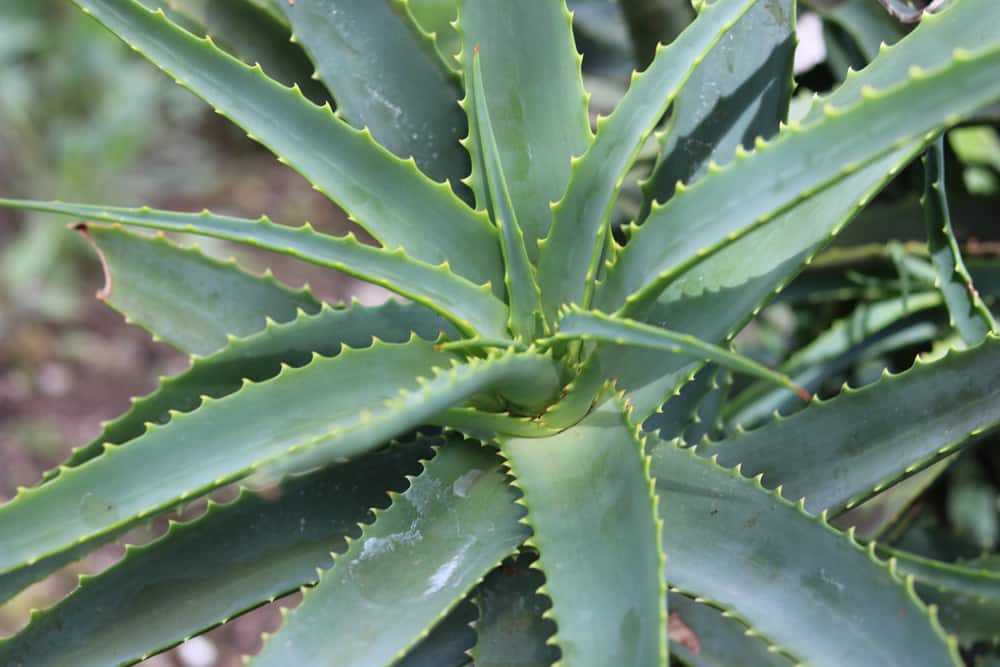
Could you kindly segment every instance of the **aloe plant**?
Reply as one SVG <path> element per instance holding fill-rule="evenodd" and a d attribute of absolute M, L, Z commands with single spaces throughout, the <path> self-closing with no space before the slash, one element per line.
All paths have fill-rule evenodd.
<path fill-rule="evenodd" d="M 851 508 L 882 499 L 1000 422 L 1000 341 L 953 238 L 942 174 L 941 132 L 1000 97 L 1000 6 L 993 0 L 958 0 L 939 10 L 787 125 L 796 6 L 793 0 L 718 0 L 697 3 L 697 16 L 671 44 L 658 47 L 610 114 L 591 126 L 570 14 L 562 0 L 191 1 L 75 0 L 77 5 L 309 180 L 371 234 L 377 245 L 270 222 L 218 215 L 5 199 L 0 206 L 65 214 L 98 251 L 107 275 L 99 298 L 191 357 L 191 368 L 163 383 L 41 481 L 0 507 L 0 601 L 158 514 L 237 482 L 240 496 L 139 546 L 0 644 L 4 665 L 107 665 L 135 662 L 299 588 L 305 595 L 252 665 L 658 665 L 674 654 L 687 664 L 962 665 L 958 644 L 995 639 L 1000 588 L 990 568 L 942 563 L 857 538 L 830 521 Z M 931 281 L 909 299 L 927 309 L 944 303 L 964 347 L 828 401 L 813 400 L 790 377 L 844 353 L 846 333 L 836 327 L 778 372 L 732 351 L 731 340 L 901 170 L 927 150 Z M 377 306 L 330 307 L 312 296 L 131 227 L 215 237 L 283 254 L 380 285 L 406 299 Z M 797 409 L 752 431 L 724 429 L 691 448 L 684 426 L 762 405 L 761 400 Z M 657 148 L 634 224 L 618 227 L 616 202 L 644 147 Z M 723 372 L 754 376 L 750 406 L 717 401 Z M 872 334 L 913 310 L 880 303 Z M 245 40 L 247 24 L 272 38 Z M 626 2 L 637 17 L 648 2 Z"/>

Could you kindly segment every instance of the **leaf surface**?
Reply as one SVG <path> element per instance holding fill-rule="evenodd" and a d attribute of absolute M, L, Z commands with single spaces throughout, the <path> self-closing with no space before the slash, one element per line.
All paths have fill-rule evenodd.
<path fill-rule="evenodd" d="M 809 664 L 871 666 L 928 664 L 961 666 L 957 650 L 915 595 L 889 567 L 845 535 L 737 473 L 662 440 L 652 447 L 652 471 L 665 520 L 664 543 L 671 586 L 714 600 L 734 612 L 800 662 Z"/>
<path fill-rule="evenodd" d="M 391 507 L 376 513 L 376 518 L 323 575 L 315 588 L 305 592 L 302 604 L 287 616 L 283 627 L 269 640 L 251 665 L 273 665 L 314 664 L 320 655 L 325 665 L 389 665 L 411 647 L 502 559 L 514 551 L 529 534 L 528 528 L 517 521 L 524 511 L 515 504 L 516 495 L 507 480 L 495 451 L 475 442 L 458 440 L 446 442 L 401 496 L 394 495 Z M 376 623 L 359 623 L 359 618 L 378 618 Z"/>
<path fill-rule="evenodd" d="M 491 294 L 489 288 L 472 284 L 441 266 L 434 266 L 414 260 L 403 252 L 375 248 L 358 242 L 352 234 L 340 237 L 317 233 L 308 225 L 296 228 L 275 224 L 265 218 L 254 220 L 202 213 L 191 213 L 46 202 L 0 199 L 0 207 L 37 210 L 105 222 L 112 222 L 167 231 L 191 233 L 225 239 L 292 256 L 314 264 L 335 269 L 386 288 L 455 319 L 458 326 L 467 331 L 483 327 L 483 335 L 506 337 L 506 305 Z"/>
<path fill-rule="evenodd" d="M 563 663 L 578 665 L 645 665 L 666 664 L 666 591 L 663 562 L 658 543 L 661 526 L 656 511 L 648 464 L 642 446 L 619 401 L 609 399 L 578 424 L 551 438 L 501 439 L 501 449 L 524 496 L 521 501 L 528 510 L 526 521 L 535 531 L 530 543 L 540 551 L 538 564 L 547 578 L 541 591 L 550 597 L 553 608 L 545 615 L 555 621 L 558 630 L 552 641 L 561 649 Z"/>
<path fill-rule="evenodd" d="M 289 89 L 266 77 L 260 69 L 247 66 L 216 48 L 211 41 L 196 38 L 167 20 L 161 13 L 150 12 L 133 0 L 75 0 L 78 5 L 126 42 L 274 152 L 282 160 L 303 174 L 317 189 L 331 198 L 387 248 L 404 247 L 411 257 L 434 264 L 449 260 L 456 272 L 478 284 L 491 282 L 498 291 L 503 269 L 495 233 L 484 218 L 465 206 L 445 183 L 434 183 L 415 167 L 379 146 L 368 133 L 354 128 L 334 117 L 329 107 L 319 107 L 306 100 L 296 88 Z"/>

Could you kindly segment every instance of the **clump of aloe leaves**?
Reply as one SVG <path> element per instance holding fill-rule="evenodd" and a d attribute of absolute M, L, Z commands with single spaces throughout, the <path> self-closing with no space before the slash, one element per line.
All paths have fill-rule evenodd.
<path fill-rule="evenodd" d="M 792 0 L 719 0 L 698 2 L 691 21 L 667 46 L 653 46 L 648 31 L 634 30 L 635 50 L 649 64 L 594 124 L 571 14 L 562 0 L 185 1 L 74 0 L 78 6 L 294 168 L 373 236 L 376 246 L 299 227 L 218 215 L 5 199 L 1 206 L 69 215 L 102 257 L 108 281 L 99 296 L 160 339 L 191 355 L 190 369 L 168 379 L 38 483 L 0 508 L 0 593 L 3 600 L 142 522 L 229 484 L 242 484 L 240 495 L 127 554 L 0 645 L 2 663 L 20 665 L 133 663 L 297 589 L 305 596 L 251 663 L 257 665 L 660 665 L 672 655 L 686 664 L 959 665 L 964 649 L 995 640 L 1000 600 L 995 561 L 953 562 L 904 549 L 898 517 L 927 484 L 998 421 L 1000 340 L 951 228 L 943 133 L 1000 99 L 1000 6 L 993 0 L 958 0 L 936 8 L 894 46 L 870 49 L 873 25 L 841 8 L 823 10 L 857 64 L 829 94 L 801 101 L 789 118 L 797 4 Z M 830 282 L 821 269 L 856 260 L 824 249 L 901 172 L 923 155 L 926 247 L 867 250 L 863 260 L 899 268 L 908 281 Z M 406 300 L 340 307 L 132 227 L 215 237 L 287 255 L 382 286 Z M 776 370 L 732 350 L 732 338 L 772 299 L 825 298 L 847 289 L 857 307 L 802 346 Z M 920 341 L 935 341 L 934 354 L 905 371 L 819 401 L 809 395 L 857 359 L 894 349 L 881 334 L 912 316 L 942 308 L 949 316 Z M 659 2 L 622 2 L 636 28 Z"/>

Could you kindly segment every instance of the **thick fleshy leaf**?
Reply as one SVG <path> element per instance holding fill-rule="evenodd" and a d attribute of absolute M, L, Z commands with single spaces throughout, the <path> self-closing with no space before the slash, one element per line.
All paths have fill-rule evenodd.
<path fill-rule="evenodd" d="M 400 492 L 408 486 L 405 476 L 420 472 L 419 459 L 431 456 L 429 443 L 400 445 L 324 470 L 289 479 L 278 488 L 278 497 L 256 495 L 246 490 L 229 504 L 211 504 L 206 514 L 188 523 L 173 523 L 165 535 L 147 546 L 127 548 L 125 559 L 99 575 L 82 578 L 79 588 L 52 609 L 35 613 L 27 628 L 9 640 L 0 640 L 0 663 L 15 665 L 71 664 L 77 667 L 105 667 L 135 661 L 159 651 L 252 608 L 317 581 L 319 570 L 331 567 L 331 552 L 346 551 L 345 539 L 357 533 L 357 523 L 369 520 L 370 508 L 389 506 L 388 491 Z"/>
<path fill-rule="evenodd" d="M 457 70 L 458 63 L 456 57 L 461 49 L 461 38 L 455 26 L 460 0 L 399 0 L 400 4 L 405 8 L 417 26 L 425 32 L 433 41 L 445 66 L 453 70 Z"/>
<path fill-rule="evenodd" d="M 806 401 L 809 397 L 787 377 L 752 360 L 714 345 L 706 343 L 695 337 L 628 319 L 609 316 L 597 311 L 585 311 L 572 306 L 564 311 L 558 323 L 558 329 L 551 340 L 570 340 L 579 339 L 613 343 L 617 345 L 642 347 L 667 353 L 708 360 L 725 367 L 763 379 L 798 393 Z"/>
<path fill-rule="evenodd" d="M 468 653 L 475 643 L 475 633 L 471 627 L 477 616 L 475 605 L 467 599 L 453 609 L 445 618 L 438 622 L 424 638 L 402 658 L 394 663 L 394 667 L 470 667 Z"/>
<path fill-rule="evenodd" d="M 523 514 L 495 451 L 474 441 L 456 439 L 446 442 L 401 496 L 394 495 L 390 508 L 376 512 L 376 518 L 321 577 L 317 586 L 305 592 L 303 603 L 287 616 L 283 627 L 267 641 L 252 665 L 388 665 L 403 655 L 481 579 L 531 534 L 517 519 Z"/>
<path fill-rule="evenodd" d="M 647 418 L 643 423 L 643 430 L 657 433 L 661 439 L 670 440 L 682 435 L 686 428 L 697 420 L 698 406 L 712 389 L 713 377 L 716 371 L 713 365 L 705 365 L 667 399 L 656 413 Z"/>
<path fill-rule="evenodd" d="M 248 67 L 215 47 L 210 40 L 200 40 L 168 21 L 161 13 L 150 12 L 133 0 L 75 0 L 76 4 L 247 132 L 278 155 L 280 159 L 302 173 L 317 189 L 332 198 L 387 248 L 403 247 L 412 258 L 435 264 L 448 260 L 457 273 L 479 284 L 491 282 L 500 294 L 502 264 L 495 234 L 483 215 L 476 214 L 453 195 L 449 186 L 426 178 L 411 162 L 403 161 L 378 145 L 368 132 L 355 129 L 333 116 L 332 109 L 314 106 L 295 88 L 289 89 L 266 77 L 260 69 Z M 382 196 L 391 189 L 393 197 Z"/>
<path fill-rule="evenodd" d="M 902 26 L 886 14 L 876 3 L 869 0 L 846 0 L 838 3 L 811 3 L 812 8 L 817 10 L 827 23 L 827 27 L 832 24 L 848 35 L 862 57 L 869 62 L 879 55 L 882 44 L 894 44 L 903 34 Z"/>
<path fill-rule="evenodd" d="M 492 217 L 498 228 L 505 268 L 505 283 L 510 311 L 509 327 L 516 339 L 533 340 L 539 332 L 541 315 L 540 294 L 534 275 L 534 269 L 526 249 L 526 241 L 504 171 L 501 152 L 495 135 L 482 72 L 480 47 L 476 46 L 473 51 L 471 70 L 465 75 L 470 91 L 465 104 L 475 112 L 471 114 L 476 126 L 476 133 L 470 136 L 470 145 L 477 145 L 475 153 L 485 172 L 485 182 Z"/>
<path fill-rule="evenodd" d="M 203 399 L 201 408 L 189 414 L 174 414 L 168 428 L 150 428 L 144 435 L 79 467 L 62 471 L 57 480 L 32 489 L 22 489 L 17 497 L 0 508 L 0 532 L 9 537 L 0 558 L 0 574 L 32 566 L 40 559 L 112 538 L 127 527 L 157 512 L 259 471 L 272 475 L 315 467 L 363 453 L 423 423 L 440 412 L 484 392 L 509 390 L 510 385 L 522 387 L 523 400 L 545 402 L 558 392 L 559 378 L 550 359 L 536 354 L 509 354 L 489 359 L 473 359 L 463 364 L 428 342 L 415 338 L 402 345 L 379 343 L 362 350 L 345 350 L 332 359 L 318 357 L 302 368 L 287 368 L 273 380 L 258 384 L 247 383 L 238 393 L 218 400 Z M 79 512 L 67 514 L 64 507 L 79 507 Z"/>
<path fill-rule="evenodd" d="M 388 0 L 301 0 L 291 4 L 282 3 L 282 8 L 291 23 L 296 39 L 312 56 L 318 75 L 336 97 L 338 114 L 357 128 L 367 127 L 376 141 L 399 157 L 413 157 L 423 172 L 437 181 L 448 179 L 456 184 L 468 174 L 468 158 L 458 141 L 466 134 L 466 119 L 458 105 L 459 93 L 458 82 L 451 71 L 442 65 L 430 39 Z"/>
<path fill-rule="evenodd" d="M 696 20 L 669 47 L 661 48 L 652 64 L 641 74 L 635 75 L 627 92 L 610 116 L 599 120 L 596 137 L 582 158 L 574 162 L 572 174 L 564 196 L 553 209 L 552 229 L 540 248 L 539 277 L 546 316 L 552 318 L 563 303 L 574 303 L 587 308 L 605 247 L 609 224 L 609 216 L 624 178 L 643 144 L 699 62 L 756 0 L 718 0 L 703 10 Z"/>
<path fill-rule="evenodd" d="M 470 654 L 476 667 L 549 667 L 559 658 L 559 649 L 546 642 L 556 631 L 555 625 L 543 615 L 552 605 L 539 591 L 545 580 L 541 572 L 532 565 L 538 557 L 531 552 L 523 552 L 489 574 L 476 592 L 474 599 L 479 612 L 475 625 L 476 642 Z"/>
<path fill-rule="evenodd" d="M 292 256 L 318 265 L 332 268 L 384 287 L 442 313 L 466 331 L 482 329 L 481 333 L 487 336 L 506 337 L 506 305 L 491 294 L 488 287 L 477 286 L 455 275 L 445 266 L 433 266 L 412 259 L 401 250 L 391 251 L 372 247 L 358 242 L 352 234 L 336 237 L 315 232 L 308 224 L 298 228 L 274 224 L 265 217 L 255 220 L 216 215 L 206 212 L 190 213 L 46 202 L 0 199 L 0 207 L 45 211 L 97 221 L 112 222 L 167 231 L 190 233 L 221 238 Z"/>
<path fill-rule="evenodd" d="M 523 231 L 527 253 L 532 262 L 537 260 L 537 242 L 547 234 L 552 218 L 550 203 L 562 197 L 570 177 L 571 159 L 584 153 L 591 140 L 587 97 L 582 84 L 579 55 L 574 48 L 570 17 L 563 0 L 504 0 L 464 0 L 461 5 L 460 26 L 463 43 L 463 62 L 468 76 L 476 46 L 481 52 L 484 97 L 477 104 L 476 115 L 483 109 L 488 109 L 499 155 L 499 168 L 505 174 L 511 201 Z M 475 172 L 486 137 L 476 136 L 481 130 L 473 126 L 467 146 L 474 157 L 473 185 L 480 208 L 488 199 L 485 176 Z"/>
<path fill-rule="evenodd" d="M 990 333 L 996 333 L 996 324 L 990 311 L 983 302 L 973 284 L 971 276 L 965 266 L 951 223 L 944 176 L 945 162 L 943 140 L 941 135 L 928 149 L 924 159 L 925 181 L 923 203 L 927 228 L 928 246 L 937 274 L 937 285 L 946 303 L 953 325 L 966 344 L 970 346 L 977 345 Z"/>
<path fill-rule="evenodd" d="M 738 146 L 752 146 L 757 137 L 771 138 L 778 130 L 779 123 L 785 120 L 792 87 L 792 66 L 795 47 L 795 4 L 793 0 L 773 0 L 757 3 L 744 14 L 722 40 L 707 54 L 677 97 L 666 129 L 661 137 L 661 156 L 650 177 L 643 185 L 644 199 L 642 219 L 648 212 L 651 201 L 664 202 L 670 198 L 678 181 L 689 184 L 707 172 L 710 161 L 723 166 L 733 158 Z"/>
<path fill-rule="evenodd" d="M 925 468 L 1000 422 L 1000 388 L 994 380 L 1000 370 L 1000 339 L 992 336 L 975 349 L 951 352 L 946 358 L 930 363 L 919 362 L 910 370 L 856 390 L 847 389 L 830 401 L 815 403 L 788 418 L 780 418 L 753 431 L 736 434 L 720 442 L 699 446 L 701 455 L 716 456 L 725 467 L 741 463 L 744 474 L 763 474 L 763 483 L 769 487 L 781 486 L 783 496 L 796 500 L 805 496 L 805 507 L 812 512 L 827 510 L 838 512 L 855 505 L 903 476 Z"/>
<path fill-rule="evenodd" d="M 696 11 L 693 3 L 674 3 L 659 0 L 621 0 L 620 4 L 622 16 L 627 26 L 635 59 L 642 70 L 654 59 L 659 44 L 667 44 L 673 41 L 694 18 Z"/>
<path fill-rule="evenodd" d="M 619 400 L 607 400 L 579 423 L 551 438 L 500 439 L 501 449 L 524 496 L 520 501 L 528 510 L 526 520 L 535 531 L 530 543 L 540 551 L 538 565 L 547 579 L 541 590 L 552 600 L 552 607 L 545 615 L 556 622 L 557 631 L 552 641 L 561 649 L 563 663 L 577 665 L 666 665 L 666 590 L 662 555 L 658 542 L 661 529 L 646 456 L 638 436 Z"/>
<path fill-rule="evenodd" d="M 1000 97 L 1000 80 L 993 75 L 1000 65 L 1000 38 L 979 43 L 976 53 L 958 51 L 933 70 L 912 69 L 908 80 L 884 90 L 865 88 L 861 102 L 842 108 L 824 100 L 824 119 L 786 127 L 771 144 L 760 140 L 754 153 L 741 153 L 728 167 L 711 170 L 712 176 L 677 192 L 664 206 L 654 206 L 642 227 L 634 230 L 630 241 L 610 269 L 596 302 L 602 310 L 629 315 L 645 309 L 673 279 L 695 263 L 796 205 L 811 193 L 823 190 L 905 144 L 957 122 L 959 118 Z M 922 114 L 910 113 L 919 100 Z M 1000 5 L 990 8 L 1000 20 Z"/>
<path fill-rule="evenodd" d="M 731 667 L 735 665 L 743 665 L 747 667 L 791 667 L 791 660 L 772 650 L 767 640 L 730 613 L 711 607 L 703 601 L 697 601 L 678 593 L 670 593 L 668 599 L 671 621 L 679 620 L 688 631 L 671 638 L 670 651 L 688 667 Z"/>
<path fill-rule="evenodd" d="M 652 449 L 652 471 L 665 520 L 664 545 L 671 585 L 715 601 L 734 612 L 800 662 L 818 665 L 962 665 L 955 646 L 909 587 L 885 564 L 845 535 L 750 480 L 674 444 L 660 441 Z"/>
<path fill-rule="evenodd" d="M 262 330 L 268 319 L 285 323 L 295 318 L 299 310 L 312 314 L 319 312 L 320 304 L 307 290 L 294 291 L 277 282 L 271 275 L 257 276 L 241 271 L 234 261 L 222 262 L 207 257 L 194 248 L 182 248 L 160 235 L 154 238 L 125 231 L 119 227 L 78 225 L 77 229 L 90 241 L 99 254 L 105 273 L 105 284 L 97 296 L 132 322 L 151 332 L 157 338 L 188 354 L 205 355 L 225 347 L 229 336 L 244 337 Z"/>

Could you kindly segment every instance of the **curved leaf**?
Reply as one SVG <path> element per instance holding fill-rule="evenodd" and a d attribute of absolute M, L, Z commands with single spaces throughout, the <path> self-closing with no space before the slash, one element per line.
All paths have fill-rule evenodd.
<path fill-rule="evenodd" d="M 890 568 L 847 536 L 739 474 L 662 440 L 652 447 L 652 471 L 665 520 L 664 543 L 671 585 L 716 601 L 737 614 L 799 661 L 817 665 L 962 665 L 956 648 L 911 589 Z"/>
<path fill-rule="evenodd" d="M 575 303 L 587 308 L 605 246 L 609 215 L 625 175 L 646 139 L 701 59 L 756 0 L 718 0 L 701 11 L 697 19 L 669 46 L 660 49 L 651 65 L 642 74 L 634 75 L 629 89 L 610 116 L 598 122 L 597 135 L 582 158 L 574 162 L 572 174 L 564 196 L 554 208 L 550 233 L 541 246 L 539 273 L 545 317 L 552 318 L 563 303 Z"/>
<path fill-rule="evenodd" d="M 805 498 L 805 507 L 812 512 L 827 510 L 835 513 L 851 507 L 905 475 L 911 474 L 946 456 L 978 434 L 1000 423 L 1000 389 L 993 380 L 1000 371 L 1000 338 L 991 337 L 974 350 L 952 351 L 946 358 L 930 363 L 919 362 L 910 370 L 856 390 L 847 389 L 830 401 L 816 403 L 788 418 L 780 418 L 763 427 L 699 447 L 699 454 L 716 457 L 726 467 L 741 463 L 744 474 L 761 474 L 767 487 L 781 486 L 782 494 L 791 499 Z"/>
<path fill-rule="evenodd" d="M 413 164 L 397 158 L 377 144 L 366 131 L 357 130 L 334 117 L 329 107 L 318 107 L 306 100 L 296 88 L 288 89 L 266 77 L 260 69 L 248 67 L 216 48 L 210 40 L 199 39 L 170 23 L 161 13 L 151 13 L 133 0 L 74 0 L 82 9 L 246 131 L 307 178 L 319 190 L 335 201 L 387 248 L 403 247 L 411 257 L 434 264 L 450 260 L 456 272 L 478 284 L 490 282 L 500 294 L 502 265 L 495 233 L 483 216 L 475 213 L 454 196 L 448 185 L 427 179 Z"/>
<path fill-rule="evenodd" d="M 277 497 L 255 495 L 245 489 L 229 504 L 210 504 L 206 514 L 188 523 L 173 523 L 165 535 L 147 546 L 127 548 L 124 559 L 99 575 L 82 578 L 78 589 L 51 609 L 35 613 L 26 629 L 8 640 L 0 640 L 0 661 L 4 664 L 71 664 L 77 667 L 104 667 L 140 660 L 246 611 L 316 581 L 318 572 L 331 566 L 331 553 L 346 550 L 345 539 L 356 533 L 358 523 L 369 519 L 371 507 L 387 507 L 389 491 L 401 492 L 408 485 L 404 476 L 420 472 L 419 460 L 431 456 L 428 444 L 397 446 L 331 468 L 289 479 L 279 487 Z"/>
<path fill-rule="evenodd" d="M 312 314 L 319 312 L 320 304 L 306 289 L 293 291 L 276 281 L 270 273 L 258 277 L 240 270 L 235 261 L 221 262 L 201 254 L 197 248 L 184 248 L 169 241 L 162 235 L 150 237 L 125 231 L 119 227 L 80 224 L 77 228 L 92 244 L 99 255 L 105 272 L 105 285 L 97 296 L 132 322 L 150 331 L 157 338 L 188 354 L 205 355 L 225 347 L 229 336 L 244 337 L 262 330 L 268 319 L 283 323 L 294 319 L 300 310 Z"/>
<path fill-rule="evenodd" d="M 41 559 L 108 539 L 141 519 L 258 471 L 276 475 L 307 469 L 366 452 L 395 436 L 424 423 L 438 413 L 483 391 L 501 391 L 510 384 L 522 385 L 531 401 L 558 391 L 558 376 L 549 358 L 533 354 L 505 355 L 486 360 L 474 359 L 460 365 L 452 355 L 435 349 L 434 344 L 414 338 L 402 345 L 379 343 L 362 350 L 345 350 L 332 359 L 316 357 L 303 368 L 286 368 L 278 377 L 260 384 L 249 383 L 237 393 L 219 400 L 203 399 L 203 407 L 189 414 L 174 414 L 169 428 L 150 428 L 144 435 L 77 468 L 63 470 L 56 481 L 31 489 L 23 489 L 15 499 L 0 507 L 0 532 L 8 537 L 0 561 L 0 574 L 30 566 Z M 77 507 L 79 512 L 67 514 L 65 507 Z"/>
<path fill-rule="evenodd" d="M 267 641 L 253 665 L 389 665 L 402 656 L 479 581 L 530 534 L 518 520 L 522 512 L 494 451 L 475 442 L 456 440 L 446 442 L 401 496 L 394 495 L 390 508 L 376 512 L 376 518 L 320 578 L 318 586 L 305 592 L 303 603 L 287 616 L 283 627 Z M 375 618 L 376 622 L 358 623 L 362 618 Z"/>
<path fill-rule="evenodd" d="M 440 61 L 431 41 L 392 6 L 392 0 L 300 0 L 293 4 L 282 3 L 282 8 L 291 23 L 297 41 L 312 55 L 318 76 L 327 84 L 337 100 L 338 114 L 357 128 L 367 127 L 376 141 L 401 158 L 413 157 L 422 171 L 435 180 L 451 180 L 455 186 L 469 173 L 468 159 L 459 142 L 466 132 L 466 119 L 458 105 L 459 93 L 456 78 Z"/>
<path fill-rule="evenodd" d="M 330 267 L 396 292 L 443 314 L 467 331 L 483 328 L 482 335 L 506 338 L 506 305 L 491 294 L 489 288 L 475 285 L 451 273 L 446 266 L 433 266 L 413 260 L 401 250 L 391 251 L 360 244 L 351 233 L 341 238 L 315 232 L 309 224 L 296 228 L 274 224 L 265 217 L 255 220 L 216 215 L 206 212 L 200 214 L 62 203 L 0 199 L 0 207 L 43 211 L 100 221 L 113 222 L 162 230 L 197 234 L 225 239 L 288 255 L 322 266 Z"/>
<path fill-rule="evenodd" d="M 562 651 L 561 661 L 575 665 L 666 665 L 666 590 L 663 559 L 659 544 L 661 524 L 657 516 L 648 463 L 638 436 L 618 400 L 607 400 L 579 423 L 550 438 L 500 438 L 501 449 L 524 496 L 520 501 L 528 510 L 526 521 L 535 531 L 530 543 L 540 551 L 538 565 L 547 578 L 541 591 L 552 599 L 552 608 L 545 614 L 558 625 L 553 641 Z"/>
<path fill-rule="evenodd" d="M 538 251 L 537 242 L 547 234 L 552 218 L 550 203 L 562 197 L 570 177 L 571 159 L 584 153 L 592 138 L 588 115 L 588 97 L 583 88 L 580 69 L 581 56 L 575 51 L 570 18 L 563 0 L 504 0 L 463 0 L 459 20 L 466 77 L 472 68 L 473 53 L 478 45 L 482 53 L 482 72 L 484 92 L 469 119 L 488 109 L 498 153 L 495 159 L 506 178 L 512 204 L 523 232 L 527 255 L 532 262 L 537 261 Z M 482 162 L 481 147 L 488 139 L 473 125 L 468 145 L 476 166 Z M 489 199 L 483 177 L 474 171 L 472 183 L 479 207 Z"/>
<path fill-rule="evenodd" d="M 948 308 L 952 323 L 966 345 L 973 346 L 981 342 L 988 334 L 997 332 L 997 328 L 991 313 L 980 297 L 964 264 L 959 246 L 952 228 L 944 179 L 945 159 L 942 135 L 928 148 L 924 158 L 925 184 L 923 200 L 927 230 L 928 248 L 938 275 L 936 282 Z"/>

